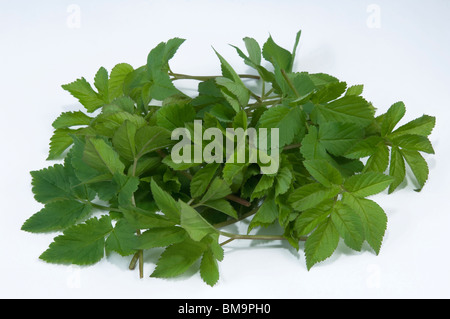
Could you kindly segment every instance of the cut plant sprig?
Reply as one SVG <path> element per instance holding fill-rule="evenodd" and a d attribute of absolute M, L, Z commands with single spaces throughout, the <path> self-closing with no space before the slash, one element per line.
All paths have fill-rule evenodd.
<path fill-rule="evenodd" d="M 169 65 L 185 39 L 175 38 L 160 43 L 150 52 L 144 65 L 136 68 L 126 63 L 117 64 L 110 72 L 101 66 L 91 84 L 83 77 L 63 86 L 85 109 L 73 112 L 63 112 L 53 123 L 54 133 L 51 139 L 48 159 L 61 162 L 31 173 L 33 198 L 43 205 L 42 209 L 26 220 L 21 229 L 33 233 L 60 232 L 40 258 L 49 263 L 93 265 L 109 254 L 117 254 L 130 259 L 130 269 L 135 269 L 138 263 L 140 278 L 144 272 L 144 250 L 163 249 L 151 277 L 171 279 L 197 265 L 201 278 L 212 287 L 219 281 L 219 264 L 224 258 L 226 245 L 235 240 L 285 240 L 297 250 L 303 249 L 308 270 L 332 255 L 340 243 L 360 252 L 365 242 L 376 255 L 380 252 L 388 222 L 387 215 L 373 197 L 387 191 L 389 195 L 405 184 L 407 168 L 411 170 L 416 191 L 422 190 L 430 174 L 426 159 L 435 152 L 429 138 L 435 125 L 435 118 L 427 114 L 405 122 L 406 107 L 403 102 L 395 103 L 380 114 L 376 114 L 383 106 L 377 108 L 363 97 L 363 85 L 350 85 L 329 74 L 300 72 L 293 69 L 300 36 L 298 31 L 291 51 L 283 48 L 270 36 L 262 46 L 252 37 L 243 38 L 245 49 L 233 46 L 252 74 L 241 74 L 215 49 L 222 75 L 189 75 L 174 72 Z M 196 121 L 201 121 L 201 134 L 212 128 L 224 133 L 228 130 L 276 130 L 278 139 L 267 138 L 265 146 L 258 144 L 256 150 L 267 158 L 277 158 L 275 170 L 268 172 L 263 160 L 241 162 L 231 161 L 228 154 L 215 161 L 200 160 L 174 161 L 172 156 L 179 145 L 171 135 L 178 128 L 194 133 Z M 173 84 L 180 80 L 198 81 L 198 93 L 192 98 Z M 228 232 L 222 228 L 244 221 L 248 232 L 241 234 Z M 277 230 L 265 236 L 257 230 L 275 225 Z M 201 143 L 201 152 L 210 149 L 211 139 Z M 241 150 L 250 150 L 250 140 L 247 135 Z M 267 149 L 278 142 L 278 147 Z"/>

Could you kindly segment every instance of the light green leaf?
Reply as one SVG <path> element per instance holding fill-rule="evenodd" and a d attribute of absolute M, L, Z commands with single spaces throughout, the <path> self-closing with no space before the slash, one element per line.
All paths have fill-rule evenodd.
<path fill-rule="evenodd" d="M 364 229 L 365 239 L 378 255 L 380 250 L 382 241 L 384 236 L 387 225 L 387 217 L 382 208 L 376 203 L 367 199 L 355 197 L 348 193 L 344 193 L 342 201 L 356 212 L 360 216 Z"/>
<path fill-rule="evenodd" d="M 73 126 L 88 125 L 92 122 L 92 118 L 88 116 L 84 113 L 80 111 L 75 111 L 77 112 L 65 112 L 60 115 L 52 124 L 52 126 L 56 129 L 63 129 L 68 128 Z"/>
<path fill-rule="evenodd" d="M 305 125 L 306 118 L 304 112 L 301 111 L 300 107 L 288 107 L 283 105 L 279 105 L 274 107 L 269 108 L 260 118 L 257 125 L 257 128 L 269 128 L 267 129 L 275 128 L 279 129 L 279 147 L 281 148 L 287 145 L 292 143 L 296 135 L 305 130 Z M 268 134 L 271 132 L 268 130 Z"/>
<path fill-rule="evenodd" d="M 85 78 L 82 78 L 68 84 L 62 85 L 62 88 L 67 91 L 73 96 L 78 99 L 81 104 L 86 108 L 89 113 L 93 112 L 105 104 L 105 103 L 101 96 L 96 92 L 92 89 L 91 85 L 87 82 Z"/>
<path fill-rule="evenodd" d="M 119 157 L 116 151 L 104 140 L 100 138 L 89 138 L 86 143 L 83 155 L 83 159 L 88 165 L 102 173 L 110 173 L 112 176 L 116 173 L 124 173 L 125 165 L 121 162 Z"/>
<path fill-rule="evenodd" d="M 389 168 L 389 175 L 393 177 L 395 179 L 394 180 L 390 186 L 388 192 L 390 194 L 402 183 L 405 178 L 406 172 L 405 166 L 405 162 L 400 150 L 396 147 L 392 147 L 391 152 L 391 156 Z"/>
<path fill-rule="evenodd" d="M 312 183 L 298 188 L 293 191 L 289 197 L 289 201 L 291 205 L 295 210 L 299 211 L 303 211 L 314 207 L 318 205 L 322 202 L 335 196 L 340 192 L 340 188 L 337 186 L 333 186 L 328 188 L 318 183 Z"/>
<path fill-rule="evenodd" d="M 369 157 L 363 170 L 363 172 L 367 172 L 372 171 L 376 172 L 383 173 L 385 172 L 388 166 L 389 162 L 389 150 L 387 146 L 385 145 L 384 141 L 380 141 L 375 147 L 375 152 Z"/>
<path fill-rule="evenodd" d="M 432 144 L 426 136 L 416 135 L 403 135 L 392 138 L 392 143 L 396 146 L 400 147 L 407 150 L 425 152 L 425 153 L 434 154 L 434 150 Z"/>
<path fill-rule="evenodd" d="M 198 241 L 202 240 L 206 235 L 214 233 L 218 231 L 200 215 L 195 209 L 183 202 L 183 201 L 179 200 L 178 202 L 180 206 L 181 210 L 181 226 L 186 230 L 189 235 L 193 240 Z"/>
<path fill-rule="evenodd" d="M 195 111 L 191 105 L 187 104 L 174 104 L 170 105 L 166 105 L 160 108 L 157 113 L 157 125 L 170 131 L 179 128 L 185 127 L 185 123 L 194 121 L 195 115 Z"/>
<path fill-rule="evenodd" d="M 51 137 L 49 154 L 47 160 L 54 160 L 59 158 L 73 143 L 73 139 L 70 135 L 76 132 L 75 130 L 67 129 L 56 129 Z"/>
<path fill-rule="evenodd" d="M 346 95 L 350 95 L 359 96 L 363 93 L 364 85 L 356 85 L 349 87 L 347 90 Z"/>
<path fill-rule="evenodd" d="M 329 219 L 317 227 L 317 228 L 308 238 L 305 243 L 305 247 L 306 263 L 309 271 L 313 265 L 324 260 L 328 258 L 333 254 L 337 247 L 339 242 L 339 234 L 331 219 Z"/>
<path fill-rule="evenodd" d="M 357 125 L 352 123 L 347 123 L 330 122 L 320 125 L 318 139 L 319 137 L 320 142 L 328 151 L 330 153 L 336 156 L 340 156 L 344 154 L 356 143 L 363 137 L 363 132 L 361 128 Z"/>
<path fill-rule="evenodd" d="M 337 202 L 332 211 L 331 215 L 331 219 L 338 232 L 343 239 L 346 245 L 351 248 L 357 251 L 360 251 L 364 240 L 364 228 L 360 217 L 358 213 L 354 212 L 351 208 L 345 205 L 341 202 Z"/>
<path fill-rule="evenodd" d="M 409 151 L 404 149 L 400 151 L 402 155 L 408 164 L 416 179 L 420 187 L 415 191 L 420 191 L 424 186 L 428 178 L 429 171 L 427 162 L 418 151 Z"/>
<path fill-rule="evenodd" d="M 200 265 L 200 275 L 204 282 L 210 286 L 214 286 L 217 282 L 219 279 L 219 274 L 218 263 L 211 250 L 208 250 L 204 252 Z"/>
<path fill-rule="evenodd" d="M 406 110 L 405 106 L 403 102 L 400 102 L 393 104 L 386 113 L 383 118 L 383 120 L 381 126 L 381 136 L 385 136 L 391 133 L 392 131 L 400 120 L 402 119 L 406 112 Z"/>
<path fill-rule="evenodd" d="M 108 84 L 108 88 L 109 100 L 112 101 L 117 98 L 120 97 L 124 94 L 123 88 L 125 79 L 130 73 L 134 71 L 133 67 L 126 63 L 120 63 L 115 66 L 111 71 L 109 80 Z"/>
<path fill-rule="evenodd" d="M 319 124 L 326 122 L 334 122 L 353 123 L 363 127 L 369 125 L 373 120 L 374 111 L 370 104 L 364 99 L 358 96 L 345 96 L 337 100 L 328 103 L 324 105 L 316 105 L 311 115 L 313 119 Z"/>
<path fill-rule="evenodd" d="M 376 172 L 369 172 L 365 173 L 354 175 L 350 177 L 345 181 L 344 186 L 345 190 L 352 193 L 354 196 L 363 198 L 369 196 L 379 193 L 385 189 L 393 182 L 393 178 L 384 174 Z"/>
<path fill-rule="evenodd" d="M 314 179 L 323 185 L 330 188 L 333 184 L 338 185 L 342 184 L 343 180 L 340 172 L 327 161 L 325 160 L 317 159 L 315 160 L 305 160 L 303 163 L 305 167 Z"/>
<path fill-rule="evenodd" d="M 129 161 L 133 161 L 136 156 L 136 152 L 135 139 L 137 128 L 135 124 L 127 120 L 119 128 L 113 136 L 112 143 L 115 149 L 119 154 L 121 156 L 125 159 Z"/>
<path fill-rule="evenodd" d="M 171 140 L 171 133 L 167 130 L 161 127 L 155 126 L 144 126 L 137 130 L 135 136 L 136 153 L 139 158 L 148 153 L 173 145 L 176 142 Z"/>
<path fill-rule="evenodd" d="M 412 134 L 415 135 L 426 136 L 430 135 L 435 125 L 436 119 L 435 117 L 427 115 L 423 115 L 423 116 L 411 121 L 400 127 L 392 133 L 391 132 L 390 137 L 396 137 L 404 135 L 408 135 Z"/>

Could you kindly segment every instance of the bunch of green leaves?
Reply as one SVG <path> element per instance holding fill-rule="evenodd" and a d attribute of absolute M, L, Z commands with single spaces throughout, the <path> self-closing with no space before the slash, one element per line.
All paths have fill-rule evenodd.
<path fill-rule="evenodd" d="M 21 229 L 32 233 L 61 232 L 39 258 L 50 263 L 93 265 L 112 252 L 131 257 L 130 269 L 138 263 L 142 278 L 144 251 L 157 248 L 164 249 L 151 276 L 165 278 L 178 276 L 195 265 L 206 283 L 212 286 L 219 280 L 219 263 L 224 259 L 223 245 L 237 239 L 287 240 L 297 250 L 304 248 L 307 269 L 331 256 L 340 242 L 357 251 L 361 250 L 365 241 L 378 255 L 387 226 L 387 216 L 381 207 L 369 197 L 387 189 L 390 194 L 404 182 L 408 165 L 414 176 L 417 190 L 421 190 L 428 177 L 428 167 L 422 153 L 433 154 L 434 150 L 428 138 L 435 124 L 435 117 L 424 115 L 398 127 L 406 111 L 403 102 L 394 103 L 384 114 L 376 115 L 376 108 L 362 97 L 363 85 L 349 86 L 331 75 L 293 71 L 300 36 L 298 32 L 292 52 L 282 48 L 270 37 L 261 47 L 254 38 L 244 37 L 245 49 L 233 46 L 245 64 L 253 70 L 253 74 L 238 74 L 222 55 L 216 52 L 222 71 L 221 76 L 197 76 L 174 73 L 168 65 L 184 40 L 177 38 L 159 44 L 149 53 L 147 63 L 137 69 L 126 63 L 118 64 L 109 72 L 102 66 L 95 75 L 93 86 L 83 77 L 62 87 L 80 102 L 84 110 L 62 113 L 53 123 L 54 133 L 51 139 L 48 160 L 60 161 L 45 169 L 31 172 L 33 197 L 45 207 L 25 221 Z M 225 132 L 226 128 L 279 128 L 280 161 L 277 173 L 263 174 L 263 163 L 236 163 L 229 161 L 206 163 L 175 163 L 170 154 L 177 141 L 171 139 L 171 131 L 182 126 L 192 132 L 194 120 L 202 120 L 203 129 L 215 127 Z M 197 94 L 190 96 L 174 85 L 180 80 L 199 81 Z M 247 234 L 230 233 L 220 229 L 246 219 L 250 221 Z M 283 231 L 273 235 L 260 235 L 257 230 L 274 225 Z"/>

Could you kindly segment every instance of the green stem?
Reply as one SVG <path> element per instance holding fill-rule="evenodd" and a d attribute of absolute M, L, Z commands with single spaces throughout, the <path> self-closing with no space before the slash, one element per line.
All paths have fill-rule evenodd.
<path fill-rule="evenodd" d="M 219 231 L 219 234 L 226 237 L 233 239 L 240 239 L 261 240 L 286 240 L 288 239 L 283 236 L 279 235 L 251 235 L 237 234 L 221 231 Z M 306 241 L 306 237 L 303 236 L 299 238 L 299 241 Z"/>
<path fill-rule="evenodd" d="M 284 78 L 288 84 L 289 86 L 295 94 L 297 98 L 300 98 L 300 94 L 297 91 L 291 80 L 288 76 L 285 70 L 282 69 L 281 71 Z"/>

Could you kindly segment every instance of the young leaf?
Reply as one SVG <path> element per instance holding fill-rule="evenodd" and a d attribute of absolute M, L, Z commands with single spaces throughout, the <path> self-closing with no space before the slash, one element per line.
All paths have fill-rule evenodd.
<path fill-rule="evenodd" d="M 104 101 L 99 94 L 92 89 L 91 85 L 87 82 L 85 78 L 82 78 L 70 83 L 62 86 L 63 89 L 67 91 L 73 96 L 78 99 L 80 103 L 84 106 L 89 113 L 92 113 L 106 103 Z"/>

